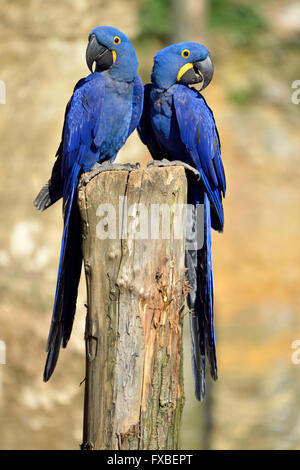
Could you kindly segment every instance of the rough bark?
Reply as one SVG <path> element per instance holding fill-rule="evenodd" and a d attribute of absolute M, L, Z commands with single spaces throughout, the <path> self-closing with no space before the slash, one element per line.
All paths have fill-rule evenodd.
<path fill-rule="evenodd" d="M 183 405 L 182 336 L 184 304 L 186 290 L 184 259 L 185 239 L 177 239 L 174 233 L 174 216 L 175 204 L 185 204 L 187 189 L 184 167 L 149 168 L 131 171 L 109 171 L 100 173 L 85 186 L 79 186 L 78 199 L 83 226 L 83 246 L 84 264 L 87 284 L 86 351 L 86 366 L 83 449 L 178 449 L 180 445 L 180 424 Z M 150 204 L 166 204 L 170 206 L 170 239 L 124 238 L 124 234 L 143 219 L 142 210 L 134 217 L 130 217 L 130 206 L 141 203 L 151 212 Z M 99 205 L 108 203 L 116 207 L 116 238 L 99 239 L 99 225 L 105 226 L 105 216 L 100 218 Z M 153 235 L 154 225 L 149 219 L 148 233 Z M 127 196 L 127 208 L 125 201 L 118 198 Z M 118 230 L 120 226 L 123 237 L 119 237 Z"/>

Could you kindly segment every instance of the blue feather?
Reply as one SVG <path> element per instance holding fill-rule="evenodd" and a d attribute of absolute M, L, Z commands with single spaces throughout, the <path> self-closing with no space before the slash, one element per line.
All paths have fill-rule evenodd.
<path fill-rule="evenodd" d="M 144 97 L 144 87 L 142 82 L 139 76 L 135 77 L 133 94 L 132 107 L 132 113 L 128 134 L 128 138 L 136 128 L 140 121 L 143 109 Z"/>
<path fill-rule="evenodd" d="M 218 135 L 212 113 L 202 96 L 196 91 L 181 85 L 177 85 L 173 94 L 174 100 L 174 104 L 181 140 L 189 152 L 196 167 L 200 173 L 211 202 L 217 213 L 219 220 L 219 230 L 223 230 L 224 218 L 222 203 L 221 190 L 225 195 L 225 177 L 223 167 L 220 163 L 219 153 L 220 147 Z M 217 162 L 214 166 L 215 156 L 217 152 Z"/>

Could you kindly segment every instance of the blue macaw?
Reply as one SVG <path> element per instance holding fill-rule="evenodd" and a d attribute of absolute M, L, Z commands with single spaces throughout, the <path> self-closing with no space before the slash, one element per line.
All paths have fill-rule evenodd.
<path fill-rule="evenodd" d="M 81 241 L 81 226 L 77 201 L 77 187 L 81 174 L 92 170 L 93 176 L 103 168 L 107 170 L 128 137 L 134 130 L 139 122 L 143 105 L 143 85 L 137 73 L 138 63 L 135 51 L 129 39 L 118 29 L 102 25 L 90 31 L 86 57 L 87 64 L 92 73 L 78 82 L 66 109 L 61 141 L 50 179 L 41 190 L 35 201 L 35 205 L 41 212 L 63 197 L 63 208 L 64 226 L 55 298 L 51 325 L 46 349 L 48 353 L 44 373 L 44 381 L 49 380 L 55 368 L 61 345 L 65 348 L 70 337 L 75 313 L 78 287 L 82 264 Z M 113 164 L 114 169 L 118 166 Z"/>
<path fill-rule="evenodd" d="M 206 355 L 209 362 L 212 379 L 217 380 L 217 367 L 214 326 L 214 296 L 211 242 L 211 227 L 219 231 L 223 231 L 224 219 L 222 201 L 222 193 L 225 197 L 226 181 L 220 151 L 220 142 L 213 114 L 202 95 L 190 86 L 200 84 L 202 90 L 209 84 L 213 75 L 213 64 L 208 50 L 203 45 L 193 42 L 185 42 L 166 47 L 155 55 L 150 84 L 144 86 L 144 109 L 138 128 L 139 134 L 143 143 L 148 146 L 150 152 L 155 160 L 162 160 L 158 165 L 179 163 L 192 167 L 197 170 L 199 178 L 195 179 L 191 172 L 188 176 L 188 201 L 195 206 L 202 204 L 204 208 L 204 243 L 200 250 L 186 250 L 186 264 L 191 290 L 187 298 L 190 311 L 190 322 L 193 376 L 195 384 L 195 392 L 197 400 L 203 400 L 205 393 Z"/>

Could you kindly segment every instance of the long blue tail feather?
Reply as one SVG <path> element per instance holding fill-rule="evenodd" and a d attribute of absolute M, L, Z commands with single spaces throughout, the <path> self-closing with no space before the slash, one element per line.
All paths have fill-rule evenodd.
<path fill-rule="evenodd" d="M 211 244 L 211 209 L 208 195 L 204 192 L 200 201 L 195 202 L 204 204 L 204 243 L 202 248 L 198 250 L 188 250 L 186 253 L 186 263 L 191 291 L 189 292 L 187 300 L 190 311 L 190 330 L 191 342 L 192 364 L 196 398 L 201 401 L 204 399 L 205 393 L 206 361 L 207 356 L 212 378 L 217 380 L 217 365 L 215 345 L 214 320 L 214 294 Z"/>
<path fill-rule="evenodd" d="M 77 184 L 74 183 L 69 200 L 65 204 L 64 228 L 61 246 L 61 250 L 57 282 L 55 298 L 52 319 L 46 349 L 48 353 L 44 371 L 44 381 L 48 381 L 52 374 L 55 368 L 61 346 L 66 347 L 72 328 L 76 307 L 76 302 L 82 262 L 81 243 L 81 225 L 78 207 L 77 206 Z"/>

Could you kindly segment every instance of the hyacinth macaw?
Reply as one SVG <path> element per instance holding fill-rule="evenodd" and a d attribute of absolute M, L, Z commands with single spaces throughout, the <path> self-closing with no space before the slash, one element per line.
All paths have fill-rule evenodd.
<path fill-rule="evenodd" d="M 61 345 L 65 348 L 70 337 L 75 313 L 78 287 L 82 264 L 81 241 L 81 226 L 77 201 L 77 186 L 82 173 L 93 170 L 89 175 L 86 182 L 99 171 L 124 168 L 124 165 L 111 165 L 120 149 L 139 122 L 143 105 L 143 85 L 137 73 L 138 63 L 135 51 L 130 41 L 125 34 L 113 27 L 101 26 L 90 31 L 86 55 L 87 65 L 92 73 L 78 82 L 66 109 L 61 141 L 50 179 L 41 190 L 35 201 L 35 206 L 42 212 L 62 197 L 63 204 L 64 229 L 63 233 L 55 298 L 51 325 L 46 349 L 48 353 L 44 373 L 44 381 L 49 380 L 55 368 Z M 94 62 L 96 67 L 93 73 Z"/>
<path fill-rule="evenodd" d="M 154 160 L 164 159 L 156 164 L 161 165 L 175 163 L 191 166 L 197 170 L 199 178 L 195 178 L 191 172 L 188 176 L 189 187 L 188 202 L 196 206 L 202 204 L 204 208 L 204 243 L 200 250 L 186 250 L 186 264 L 191 290 L 187 297 L 190 310 L 190 321 L 192 362 L 196 399 L 203 400 L 205 393 L 206 355 L 208 359 L 212 379 L 217 380 L 217 368 L 214 326 L 214 296 L 211 242 L 211 227 L 218 231 L 223 231 L 224 219 L 222 201 L 226 187 L 224 171 L 220 151 L 220 142 L 213 114 L 202 95 L 197 90 L 188 87 L 199 83 L 202 91 L 210 82 L 213 75 L 213 64 L 208 50 L 203 45 L 193 42 L 186 42 L 169 46 L 158 52 L 154 58 L 154 64 L 151 77 L 151 83 L 144 86 L 144 107 L 138 130 L 142 142 L 147 145 Z"/>

